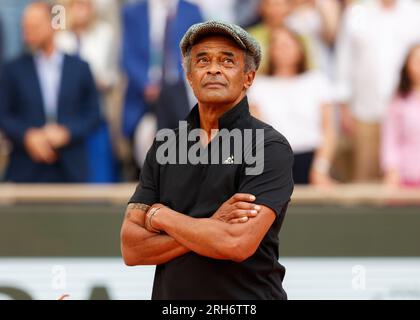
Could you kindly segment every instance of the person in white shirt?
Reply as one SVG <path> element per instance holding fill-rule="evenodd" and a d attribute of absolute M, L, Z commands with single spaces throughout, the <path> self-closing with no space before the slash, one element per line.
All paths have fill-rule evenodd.
<path fill-rule="evenodd" d="M 287 27 L 298 33 L 305 41 L 305 45 L 307 52 L 307 56 L 309 59 L 309 64 L 311 68 L 318 68 L 328 76 L 332 77 L 333 73 L 332 52 L 331 47 L 334 43 L 340 15 L 340 6 L 338 0 L 292 0 L 292 11 L 285 21 Z"/>
<path fill-rule="evenodd" d="M 367 181 L 380 179 L 379 155 L 380 135 L 380 124 L 391 99 L 395 92 L 399 73 L 404 58 L 409 48 L 420 36 L 419 4 L 411 0 L 372 0 L 354 3 L 348 7 L 344 13 L 342 26 L 338 36 L 336 61 L 337 83 L 337 97 L 341 104 L 341 126 L 344 133 L 351 138 L 354 145 L 354 181 Z"/>
<path fill-rule="evenodd" d="M 115 182 L 119 179 L 116 167 L 116 161 L 110 135 L 109 128 L 113 123 L 110 115 L 115 114 L 111 109 L 115 107 L 108 102 L 113 89 L 116 85 L 118 81 L 118 71 L 117 42 L 115 32 L 111 24 L 103 20 L 99 19 L 94 0 L 69 0 L 66 2 L 68 15 L 67 17 L 69 28 L 57 33 L 55 38 L 55 42 L 58 48 L 69 54 L 77 55 L 84 60 L 88 62 L 92 70 L 98 90 L 100 94 L 102 114 L 104 120 L 98 130 L 88 140 L 88 148 L 91 177 L 89 181 L 95 183 L 100 183 Z"/>
<path fill-rule="evenodd" d="M 118 61 L 116 43 L 116 36 L 114 30 L 110 24 L 97 18 L 95 4 L 90 0 L 68 0 L 68 23 L 70 28 L 64 30 L 57 33 L 55 38 L 56 44 L 59 48 L 69 54 L 74 54 L 78 55 L 89 63 L 95 78 L 98 87 L 103 92 L 109 89 L 116 83 L 118 75 Z"/>
<path fill-rule="evenodd" d="M 302 43 L 296 34 L 286 28 L 277 28 L 272 32 L 269 51 L 270 76 L 258 75 L 248 94 L 250 103 L 253 108 L 253 115 L 270 124 L 287 138 L 291 146 L 295 156 L 293 175 L 295 183 L 305 184 L 309 183 L 317 185 L 329 186 L 335 183 L 330 176 L 330 166 L 334 154 L 335 140 L 335 129 L 332 114 L 332 98 L 331 87 L 326 76 L 319 71 L 308 71 L 305 54 Z"/>

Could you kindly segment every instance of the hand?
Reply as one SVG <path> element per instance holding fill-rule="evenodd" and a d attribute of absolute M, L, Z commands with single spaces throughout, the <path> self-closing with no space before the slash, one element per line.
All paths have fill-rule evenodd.
<path fill-rule="evenodd" d="M 355 121 L 352 115 L 348 106 L 342 106 L 340 109 L 340 125 L 343 132 L 345 136 L 352 136 L 355 130 Z"/>
<path fill-rule="evenodd" d="M 112 87 L 111 85 L 103 81 L 98 80 L 97 82 L 96 80 L 96 84 L 98 91 L 104 94 L 106 94 L 111 91 Z"/>
<path fill-rule="evenodd" d="M 66 145 L 70 142 L 70 134 L 69 130 L 65 127 L 61 125 L 54 123 L 44 125 L 43 130 L 51 146 L 56 149 L 60 148 Z"/>
<path fill-rule="evenodd" d="M 213 214 L 212 219 L 216 219 L 221 221 L 233 224 L 234 223 L 242 223 L 247 222 L 250 218 L 254 217 L 258 214 L 261 209 L 261 206 L 251 203 L 256 200 L 255 196 L 250 194 L 237 193 L 234 195 L 220 206 L 218 210 Z"/>
<path fill-rule="evenodd" d="M 152 103 L 156 102 L 160 94 L 160 90 L 161 90 L 160 86 L 156 84 L 150 84 L 145 87 L 143 94 L 146 101 L 147 102 L 151 104 Z"/>
<path fill-rule="evenodd" d="M 45 133 L 43 129 L 35 128 L 30 128 L 25 132 L 24 139 L 24 145 L 26 149 L 33 161 L 41 163 L 53 164 L 57 159 L 57 155 L 53 148 L 49 142 Z"/>
<path fill-rule="evenodd" d="M 400 186 L 400 178 L 399 174 L 397 170 L 389 170 L 389 171 L 385 173 L 384 180 L 385 184 L 389 187 L 394 188 L 396 188 Z"/>

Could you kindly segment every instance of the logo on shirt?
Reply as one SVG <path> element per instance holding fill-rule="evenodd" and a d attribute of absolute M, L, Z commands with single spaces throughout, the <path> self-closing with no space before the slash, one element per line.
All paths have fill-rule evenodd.
<path fill-rule="evenodd" d="M 232 155 L 230 156 L 222 163 L 227 164 L 234 164 L 234 156 Z"/>

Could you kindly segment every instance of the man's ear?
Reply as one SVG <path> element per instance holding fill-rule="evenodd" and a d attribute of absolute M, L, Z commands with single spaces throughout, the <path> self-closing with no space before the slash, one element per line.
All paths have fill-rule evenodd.
<path fill-rule="evenodd" d="M 192 85 L 191 72 L 185 72 L 187 80 L 190 86 L 192 87 Z"/>
<path fill-rule="evenodd" d="M 247 90 L 252 84 L 255 78 L 256 72 L 254 71 L 250 71 L 245 74 L 245 76 L 244 89 Z"/>

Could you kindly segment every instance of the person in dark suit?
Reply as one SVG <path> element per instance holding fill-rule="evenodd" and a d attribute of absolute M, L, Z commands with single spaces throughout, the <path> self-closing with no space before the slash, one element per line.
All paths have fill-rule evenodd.
<path fill-rule="evenodd" d="M 25 9 L 22 26 L 24 40 L 31 53 L 27 53 L 4 65 L 0 80 L 0 128 L 14 145 L 5 177 L 6 181 L 19 182 L 85 182 L 88 177 L 85 139 L 96 127 L 100 119 L 98 96 L 92 75 L 87 63 L 74 56 L 64 55 L 54 47 L 54 31 L 51 26 L 51 7 L 43 2 L 35 2 Z"/>
<path fill-rule="evenodd" d="M 0 71 L 1 73 L 1 68 L 3 63 L 3 59 L 4 51 L 3 53 L 4 47 L 3 29 L 3 27 L 1 17 L 0 15 Z"/>
<path fill-rule="evenodd" d="M 138 124 L 143 115 L 152 109 L 156 114 L 159 128 L 177 126 L 179 120 L 183 119 L 189 111 L 185 85 L 183 80 L 182 61 L 178 45 L 182 37 L 190 26 L 203 20 L 199 7 L 184 0 L 172 0 L 168 1 L 152 0 L 127 5 L 123 10 L 123 40 L 122 59 L 123 67 L 127 76 L 128 82 L 125 98 L 123 116 L 123 130 L 126 136 L 132 138 Z"/>

